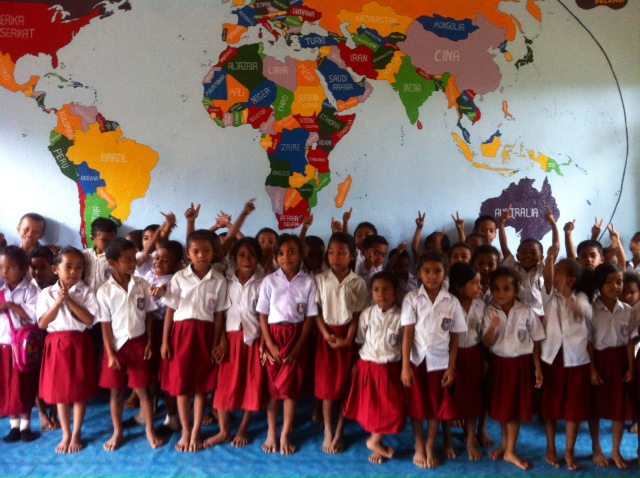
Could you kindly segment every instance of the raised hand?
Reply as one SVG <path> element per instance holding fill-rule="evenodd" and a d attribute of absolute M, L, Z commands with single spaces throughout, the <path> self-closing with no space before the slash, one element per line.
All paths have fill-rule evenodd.
<path fill-rule="evenodd" d="M 459 217 L 459 214 L 457 210 L 455 218 L 453 215 L 451 216 L 454 222 L 456 229 L 460 231 L 460 230 L 464 230 L 464 226 L 465 226 L 464 220 Z"/>
<path fill-rule="evenodd" d="M 547 206 L 548 210 L 548 212 L 549 213 L 545 214 L 545 220 L 552 225 L 556 223 L 554 214 L 553 213 L 550 206 Z"/>
<path fill-rule="evenodd" d="M 194 222 L 197 218 L 199 215 L 201 204 L 198 204 L 198 205 L 194 207 L 194 203 L 192 202 L 190 206 L 185 212 L 185 218 L 186 218 L 188 222 Z"/>
<path fill-rule="evenodd" d="M 595 238 L 599 237 L 602 231 L 603 221 L 604 223 L 604 218 L 602 218 L 599 222 L 597 217 L 595 217 L 595 221 L 594 225 L 591 230 L 592 234 L 592 238 Z"/>
<path fill-rule="evenodd" d="M 344 212 L 343 217 L 343 222 L 348 222 L 351 218 L 353 210 L 352 206 L 349 210 L 349 211 Z"/>
<path fill-rule="evenodd" d="M 512 205 L 510 204 L 508 208 L 504 211 L 502 213 L 500 217 L 500 222 L 501 224 L 505 224 L 507 220 L 513 220 L 516 218 L 511 214 L 512 212 Z"/>
<path fill-rule="evenodd" d="M 424 226 L 424 224 L 426 213 L 421 213 L 419 210 L 418 212 L 418 216 L 415 221 L 417 227 L 419 228 L 423 228 Z"/>
<path fill-rule="evenodd" d="M 567 222 L 564 226 L 563 229 L 565 233 L 571 233 L 575 228 L 576 224 L 576 220 L 575 219 L 571 222 Z"/>

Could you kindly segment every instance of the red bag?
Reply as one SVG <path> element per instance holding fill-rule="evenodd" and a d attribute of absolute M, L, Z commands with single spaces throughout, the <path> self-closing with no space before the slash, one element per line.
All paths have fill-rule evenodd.
<path fill-rule="evenodd" d="M 12 350 L 13 364 L 14 368 L 20 372 L 29 372 L 37 369 L 41 363 L 44 345 L 44 332 L 39 326 L 30 324 L 15 330 L 9 311 L 4 310 L 10 325 L 12 341 Z M 0 292 L 0 303 L 5 301 L 4 292 Z"/>

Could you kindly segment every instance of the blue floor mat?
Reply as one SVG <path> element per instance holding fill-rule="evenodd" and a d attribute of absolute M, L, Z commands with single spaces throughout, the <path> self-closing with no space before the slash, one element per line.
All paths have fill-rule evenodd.
<path fill-rule="evenodd" d="M 405 476 L 573 476 L 639 476 L 637 457 L 638 436 L 625 432 L 622 449 L 623 455 L 632 463 L 628 470 L 619 470 L 613 466 L 598 469 L 591 461 L 591 443 L 586 423 L 581 427 L 575 454 L 583 469 L 569 473 L 565 468 L 556 469 L 544 462 L 546 442 L 543 425 L 537 420 L 522 426 L 517 448 L 521 457 L 533 463 L 533 469 L 526 472 L 502 461 L 491 461 L 484 450 L 483 460 L 471 463 L 466 456 L 460 429 L 454 429 L 454 438 L 459 457 L 454 460 L 441 459 L 441 466 L 434 470 L 423 470 L 413 466 L 413 438 L 410 425 L 400 435 L 387 437 L 386 443 L 396 449 L 396 457 L 380 465 L 368 463 L 369 452 L 365 443 L 368 436 L 356 422 L 348 422 L 345 428 L 346 452 L 334 456 L 322 453 L 323 433 L 310 419 L 312 400 L 302 400 L 299 405 L 297 425 L 291 437 L 298 449 L 293 456 L 267 455 L 260 449 L 267 432 L 266 414 L 262 413 L 254 414 L 250 428 L 251 442 L 245 448 L 234 448 L 228 443 L 197 453 L 179 453 L 174 449 L 180 434 L 168 435 L 168 444 L 157 450 L 150 449 L 142 426 L 132 425 L 125 430 L 125 442 L 119 450 L 110 453 L 103 450 L 103 444 L 112 434 L 108 400 L 103 397 L 90 401 L 83 431 L 84 450 L 74 455 L 56 455 L 55 447 L 61 439 L 61 431 L 43 432 L 41 437 L 32 443 L 7 444 L 0 442 L 0 476 L 90 476 L 94 477 L 159 476 L 299 476 L 333 476 L 338 477 L 363 476 L 382 477 Z M 606 455 L 611 451 L 611 422 L 602 421 L 602 444 Z M 558 426 L 557 444 L 559 456 L 563 456 L 565 439 L 563 423 Z M 489 432 L 497 442 L 500 438 L 500 425 L 490 421 Z M 216 424 L 204 427 L 204 438 L 211 436 L 219 431 Z M 9 429 L 9 419 L 0 419 L 0 434 L 5 435 Z M 38 413 L 33 411 L 33 431 L 39 431 Z M 130 422 L 136 411 L 125 410 L 124 419 Z M 239 423 L 240 414 L 233 414 L 234 431 Z M 160 425 L 164 415 L 162 405 L 156 423 Z"/>

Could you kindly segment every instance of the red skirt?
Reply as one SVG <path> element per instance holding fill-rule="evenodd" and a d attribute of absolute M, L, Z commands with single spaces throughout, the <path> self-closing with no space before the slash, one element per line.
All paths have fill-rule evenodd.
<path fill-rule="evenodd" d="M 301 348 L 295 363 L 266 363 L 267 381 L 270 398 L 274 400 L 296 400 L 300 397 L 308 355 L 308 350 L 305 343 Z M 303 323 L 298 323 L 289 325 L 271 324 L 269 326 L 270 332 L 274 341 L 280 348 L 280 355 L 284 361 L 288 354 L 295 345 L 302 332 L 303 327 Z"/>
<path fill-rule="evenodd" d="M 561 347 L 551 366 L 543 362 L 542 410 L 541 414 L 545 419 L 581 422 L 588 420 L 590 416 L 590 364 L 571 367 L 564 367 L 563 352 Z"/>
<path fill-rule="evenodd" d="M 243 331 L 227 332 L 229 343 L 229 358 L 219 365 L 218 380 L 218 386 L 215 394 L 214 405 L 216 409 L 232 411 L 236 410 L 259 411 L 264 407 L 266 394 L 266 377 L 260 361 L 260 339 L 256 339 L 250 347 L 244 343 Z"/>
<path fill-rule="evenodd" d="M 509 358 L 493 355 L 491 367 L 491 401 L 489 413 L 492 418 L 501 423 L 531 421 L 533 412 L 533 394 L 535 379 L 532 354 L 528 354 Z"/>
<path fill-rule="evenodd" d="M 190 395 L 195 393 L 204 394 L 214 391 L 216 387 L 218 367 L 213 363 L 211 358 L 213 342 L 214 328 L 214 322 L 192 319 L 183 321 L 174 321 L 171 339 L 171 345 L 173 356 L 165 363 L 162 378 L 162 387 L 172 396 Z"/>
<path fill-rule="evenodd" d="M 12 416 L 24 414 L 30 414 L 32 409 L 35 404 L 35 400 L 38 390 L 38 377 L 40 372 L 39 368 L 30 372 L 19 372 L 13 367 L 12 348 L 10 345 L 0 345 L 0 416 Z"/>
<path fill-rule="evenodd" d="M 362 360 L 357 362 L 350 392 L 344 407 L 344 416 L 356 420 L 368 433 L 397 434 L 404 430 L 406 423 L 406 413 L 403 386 L 401 380 L 401 362 L 382 364 Z"/>
<path fill-rule="evenodd" d="M 594 351 L 594 364 L 604 384 L 592 387 L 592 417 L 596 419 L 609 419 L 615 421 L 625 421 L 634 419 L 634 408 L 636 404 L 636 390 L 633 383 L 624 383 L 623 379 L 628 369 L 627 346 L 618 346 Z"/>
<path fill-rule="evenodd" d="M 478 417 L 484 413 L 483 366 L 483 352 L 480 344 L 467 348 L 458 348 L 456 363 L 456 374 L 454 382 L 451 389 L 456 419 L 468 419 Z"/>
<path fill-rule="evenodd" d="M 46 338 L 43 355 L 43 364 L 40 376 L 40 395 L 45 402 L 51 404 L 70 404 L 78 402 L 85 402 L 97 395 L 98 391 L 95 350 L 90 332 L 87 330 L 83 332 L 76 331 L 56 332 L 49 333 Z"/>
<path fill-rule="evenodd" d="M 450 387 L 442 388 L 441 383 L 445 370 L 427 372 L 426 363 L 426 359 L 418 366 L 411 365 L 414 377 L 414 382 L 411 388 L 405 388 L 405 394 L 408 414 L 412 419 L 421 420 L 451 420 L 455 418 L 455 412 L 453 398 L 451 392 Z"/>
<path fill-rule="evenodd" d="M 343 400 L 348 396 L 351 384 L 351 378 L 353 363 L 355 356 L 355 346 L 347 347 L 336 349 L 331 348 L 320 332 L 317 336 L 315 363 L 315 395 L 318 399 L 325 400 Z M 326 325 L 331 333 L 339 337 L 346 337 L 349 328 L 349 324 L 337 326 Z"/>

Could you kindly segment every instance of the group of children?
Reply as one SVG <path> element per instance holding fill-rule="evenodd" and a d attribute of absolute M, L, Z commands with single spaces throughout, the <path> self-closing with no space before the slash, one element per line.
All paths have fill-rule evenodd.
<path fill-rule="evenodd" d="M 384 436 L 402 432 L 409 416 L 415 441 L 414 465 L 424 468 L 438 467 L 436 440 L 441 423 L 444 431 L 444 456 L 455 458 L 451 426 L 463 426 L 470 461 L 483 457 L 479 448 L 494 445 L 486 430 L 487 415 L 501 424 L 501 445 L 488 453 L 492 459 L 503 459 L 526 471 L 531 465 L 516 452 L 520 424 L 539 414 L 545 423 L 548 463 L 560 467 L 555 441 L 557 420 L 566 420 L 565 463 L 571 471 L 579 468 L 574 452 L 580 422 L 589 421 L 595 465 L 609 465 L 600 445 L 600 419 L 613 420 L 611 458 L 619 468 L 629 467 L 619 451 L 626 421 L 635 420 L 639 402 L 634 377 L 640 364 L 634 357 L 640 295 L 640 232 L 631 241 L 632 262 L 627 263 L 618 232 L 610 225 L 611 246 L 605 249 L 597 240 L 603 223 L 595 222 L 592 239 L 573 247 L 574 222 L 564 226 L 567 258 L 559 260 L 559 233 L 552 212 L 545 216 L 554 235 L 545 259 L 540 241 L 523 239 L 514 258 L 508 246 L 505 225 L 512 219 L 510 207 L 499 218 L 480 216 L 469 236 L 458 214 L 453 218 L 460 240 L 452 245 L 443 231 L 429 234 L 421 247 L 425 215 L 419 212 L 412 246 L 413 262 L 404 242 L 392 251 L 372 223 L 362 222 L 349 234 L 350 211 L 333 224 L 327 247 L 321 238 L 307 234 L 314 216 L 305 219 L 300 235 L 281 234 L 265 227 L 253 238 L 240 233 L 244 220 L 256 208 L 250 199 L 236 221 L 222 212 L 211 229 L 195 229 L 200 205 L 187 208 L 187 248 L 168 238 L 177 221 L 173 214 L 165 215 L 164 223 L 118 238 L 116 224 L 100 217 L 91 224 L 92 248 L 81 251 L 70 246 L 54 252 L 38 243 L 45 233 L 45 219 L 34 213 L 24 215 L 18 227 L 21 246 L 5 246 L 0 253 L 0 416 L 10 416 L 11 429 L 4 442 L 35 440 L 29 419 L 34 402 L 39 405 L 43 429 L 62 427 L 57 453 L 76 453 L 83 448 L 81 432 L 87 403 L 101 387 L 109 389 L 114 434 L 103 446 L 109 452 L 123 445 L 124 392 L 131 387 L 142 409 L 136 419 L 144 425 L 152 449 L 165 444 L 154 428 L 154 407 L 162 390 L 167 407 L 166 428 L 183 433 L 175 449 L 190 453 L 227 442 L 239 447 L 248 444 L 251 413 L 267 409 L 268 433 L 262 448 L 265 453 L 293 454 L 297 448 L 291 439 L 298 398 L 315 395 L 318 405 L 314 418 L 324 427 L 323 452 L 331 454 L 343 452 L 344 418 L 355 419 L 369 434 L 370 462 L 381 463 L 393 457 L 395 451 L 384 443 Z M 41 369 L 24 373 L 13 367 L 10 322 L 15 329 L 34 322 L 47 331 Z M 219 433 L 204 440 L 201 431 L 210 394 L 219 423 Z M 237 433 L 232 434 L 230 412 L 244 411 Z M 502 253 L 491 244 L 498 235 Z M 278 430 L 279 409 L 283 410 L 282 428 Z"/>

